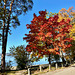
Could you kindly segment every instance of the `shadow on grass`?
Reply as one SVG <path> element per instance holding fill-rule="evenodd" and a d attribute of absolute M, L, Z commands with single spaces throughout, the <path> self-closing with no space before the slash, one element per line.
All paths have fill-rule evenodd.
<path fill-rule="evenodd" d="M 18 71 L 20 70 L 6 70 L 5 73 L 1 73 L 1 69 L 0 71 L 0 75 L 7 75 L 8 73 L 12 73 L 13 74 L 17 72 Z"/>
<path fill-rule="evenodd" d="M 74 67 L 75 67 L 75 66 L 71 66 Z"/>

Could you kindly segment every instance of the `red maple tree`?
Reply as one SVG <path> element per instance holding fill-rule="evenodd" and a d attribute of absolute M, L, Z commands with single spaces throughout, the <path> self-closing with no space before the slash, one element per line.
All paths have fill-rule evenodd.
<path fill-rule="evenodd" d="M 31 20 L 31 24 L 27 24 L 26 27 L 27 25 L 27 29 L 30 29 L 29 34 L 25 34 L 25 36 L 26 37 L 22 38 L 28 42 L 28 46 L 27 44 L 26 49 L 28 52 L 33 52 L 34 54 L 34 56 L 38 56 L 39 57 L 45 55 L 49 55 L 50 57 L 50 54 L 60 54 L 60 50 L 59 52 L 60 48 L 61 48 L 62 51 L 66 51 L 64 50 L 72 45 L 67 43 L 70 42 L 71 42 L 72 39 L 68 37 L 70 35 L 68 35 L 72 26 L 73 25 L 69 25 L 70 20 L 69 19 L 66 21 L 63 19 L 62 21 L 58 22 L 59 17 L 58 16 L 58 15 L 53 16 L 55 17 L 49 17 L 47 20 L 46 15 L 47 14 L 46 11 L 40 11 L 39 14 L 41 15 L 37 16 L 36 15 L 35 13 L 34 16 L 34 17 L 32 21 Z M 49 59 L 50 61 L 50 58 Z"/>

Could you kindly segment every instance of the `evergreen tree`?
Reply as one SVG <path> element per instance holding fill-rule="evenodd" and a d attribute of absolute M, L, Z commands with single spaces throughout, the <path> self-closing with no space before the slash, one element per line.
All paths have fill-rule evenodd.
<path fill-rule="evenodd" d="M 20 15 L 23 13 L 25 13 L 32 8 L 33 3 L 32 0 L 0 0 L 0 29 L 2 29 L 0 33 L 1 38 L 2 40 L 2 44 L 1 42 L 2 46 L 2 51 L 1 64 L 1 71 L 4 72 L 5 70 L 5 59 L 6 49 L 7 41 L 8 33 L 10 33 L 10 27 L 13 26 L 15 28 L 20 25 L 20 23 L 18 17 Z"/>

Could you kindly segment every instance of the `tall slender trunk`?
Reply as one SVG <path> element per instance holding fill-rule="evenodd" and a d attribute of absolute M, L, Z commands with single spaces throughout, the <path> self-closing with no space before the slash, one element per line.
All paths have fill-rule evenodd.
<path fill-rule="evenodd" d="M 5 56 L 6 50 L 4 49 L 5 43 L 4 33 L 5 29 L 5 20 L 6 16 L 5 18 L 6 11 L 5 13 L 6 7 L 6 1 L 4 0 L 4 14 L 3 21 L 3 25 L 2 38 L 2 50 L 1 63 L 1 71 L 2 73 L 5 72 Z"/>
<path fill-rule="evenodd" d="M 7 41 L 8 33 L 9 29 L 10 19 L 12 8 L 12 6 L 14 2 L 14 0 L 12 0 L 10 6 L 8 18 L 6 31 L 5 40 L 5 48 L 6 50 Z"/>
<path fill-rule="evenodd" d="M 64 66 L 65 62 L 66 64 L 64 57 L 63 52 L 60 48 L 60 56 L 62 60 L 62 66 Z"/>
<path fill-rule="evenodd" d="M 5 17 L 3 21 L 4 21 L 3 24 L 3 28 L 2 41 L 2 51 L 1 64 L 1 72 L 4 73 L 5 71 L 5 58 L 6 50 L 7 40 L 9 28 L 10 21 L 10 17 L 12 8 L 12 3 L 13 5 L 14 0 L 12 0 L 10 6 L 8 18 L 6 30 L 6 34 L 4 31 L 5 29 Z M 5 2 L 4 3 L 4 10 L 5 8 Z M 5 15 L 5 9 L 4 11 L 4 17 Z M 6 35 L 4 37 L 4 32 Z M 5 0 L 4 0 L 4 1 L 5 1 Z"/>
<path fill-rule="evenodd" d="M 1 61 L 1 72 L 4 73 L 5 71 L 5 50 L 6 49 L 2 48 L 2 52 Z"/>
<path fill-rule="evenodd" d="M 62 61 L 62 62 L 63 67 L 65 63 L 66 65 L 66 62 L 64 58 L 63 51 L 62 53 L 62 57 L 61 55 Z"/>
<path fill-rule="evenodd" d="M 63 64 L 66 64 L 66 61 L 65 61 L 63 53 L 62 54 L 62 60 Z"/>
<path fill-rule="evenodd" d="M 48 59 L 50 65 L 51 63 L 51 57 L 50 59 L 51 55 L 49 53 L 49 58 Z"/>

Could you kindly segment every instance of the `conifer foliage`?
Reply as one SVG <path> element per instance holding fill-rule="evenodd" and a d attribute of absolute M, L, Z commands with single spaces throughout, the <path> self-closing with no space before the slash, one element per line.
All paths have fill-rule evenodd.
<path fill-rule="evenodd" d="M 2 73 L 5 72 L 5 56 L 6 52 L 7 40 L 8 34 L 9 34 L 11 30 L 10 31 L 10 27 L 14 27 L 15 28 L 20 25 L 20 23 L 18 17 L 20 15 L 23 13 L 25 14 L 28 10 L 32 9 L 33 3 L 33 1 L 31 0 L 0 0 L 0 42 L 1 40 L 0 44 L 2 45 L 2 50 L 1 63 L 1 71 Z"/>

